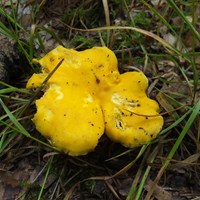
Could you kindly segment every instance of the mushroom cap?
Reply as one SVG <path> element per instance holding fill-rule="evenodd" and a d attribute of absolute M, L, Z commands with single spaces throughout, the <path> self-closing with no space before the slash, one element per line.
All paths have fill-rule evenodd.
<path fill-rule="evenodd" d="M 70 155 L 75 156 L 84 155 L 93 150 L 96 146 L 100 137 L 101 137 L 104 132 L 104 121 L 102 111 L 99 102 L 89 93 L 81 87 L 73 86 L 62 87 L 58 85 L 52 84 L 45 93 L 43 97 L 36 101 L 37 112 L 34 116 L 33 121 L 35 124 L 36 128 L 40 133 L 51 141 L 52 145 L 56 147 L 60 150 Z"/>
<path fill-rule="evenodd" d="M 56 66 L 63 58 L 64 60 L 56 71 L 49 80 L 47 84 L 64 84 L 62 83 L 84 86 L 89 91 L 95 95 L 98 95 L 98 90 L 104 90 L 115 84 L 119 82 L 120 75 L 118 71 L 117 64 L 117 60 L 115 55 L 112 51 L 105 47 L 97 47 L 79 52 L 72 49 L 67 49 L 61 46 L 58 46 L 42 58 L 39 60 L 34 59 L 34 63 L 39 63 L 42 67 L 42 72 L 40 78 L 38 75 L 34 76 L 35 74 L 31 77 L 27 83 L 27 88 L 31 88 L 38 87 L 44 80 L 47 76 Z"/>
<path fill-rule="evenodd" d="M 102 104 L 102 109 L 104 114 L 105 126 L 105 131 L 108 137 L 114 141 L 118 142 L 127 147 L 132 148 L 146 143 L 150 141 L 156 137 L 160 131 L 163 125 L 163 118 L 158 114 L 159 110 L 159 107 L 156 101 L 152 100 L 147 97 L 145 92 L 148 85 L 147 77 L 141 72 L 128 72 L 121 75 L 121 79 L 120 83 L 110 89 L 107 94 L 104 98 Z"/>

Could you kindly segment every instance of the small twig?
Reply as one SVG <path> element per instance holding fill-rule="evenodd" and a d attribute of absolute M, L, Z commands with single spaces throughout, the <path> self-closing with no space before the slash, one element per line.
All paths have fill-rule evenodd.
<path fill-rule="evenodd" d="M 188 105 L 183 105 L 179 107 L 170 111 L 167 111 L 159 114 L 151 115 L 139 114 L 124 108 L 124 110 L 125 110 L 135 115 L 143 117 L 156 117 L 165 115 L 171 113 L 169 112 L 174 112 L 183 108 L 187 106 Z"/>
<path fill-rule="evenodd" d="M 40 87 L 37 88 L 34 94 L 24 108 L 21 113 L 21 114 L 25 112 L 25 111 L 32 103 L 38 94 L 44 87 L 45 85 L 52 76 L 60 66 L 64 60 L 64 57 L 56 66 L 48 75 L 43 82 Z"/>

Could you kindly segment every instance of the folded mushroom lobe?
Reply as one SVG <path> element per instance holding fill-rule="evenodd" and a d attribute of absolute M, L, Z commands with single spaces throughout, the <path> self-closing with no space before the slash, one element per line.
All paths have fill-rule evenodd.
<path fill-rule="evenodd" d="M 121 80 L 119 84 L 111 88 L 107 95 L 104 99 L 102 103 L 102 107 L 104 115 L 105 123 L 105 131 L 108 137 L 114 141 L 118 142 L 125 146 L 130 148 L 138 146 L 146 143 L 150 141 L 156 137 L 160 131 L 163 125 L 163 118 L 159 114 L 159 107 L 156 101 L 152 100 L 147 97 L 145 92 L 148 85 L 147 79 L 143 73 L 139 72 L 128 72 L 121 75 Z"/>
<path fill-rule="evenodd" d="M 58 148 L 58 149 L 67 153 L 70 155 L 75 156 L 84 155 L 93 150 L 96 146 L 100 137 L 101 137 L 104 132 L 104 121 L 102 112 L 98 101 L 83 88 L 74 86 L 62 87 L 52 84 L 47 90 L 43 97 L 36 101 L 37 112 L 34 116 L 33 121 L 35 124 L 36 128 L 42 135 L 46 137 L 51 141 L 52 145 Z"/>
<path fill-rule="evenodd" d="M 61 46 L 58 46 L 42 58 L 38 60 L 34 59 L 34 62 L 39 63 L 42 67 L 42 73 L 37 75 L 43 76 L 47 76 L 56 66 L 63 58 L 64 60 L 56 71 L 49 80 L 47 84 L 55 83 L 58 84 L 63 84 L 68 83 L 83 86 L 88 90 L 96 96 L 100 90 L 107 90 L 111 86 L 119 82 L 120 75 L 118 71 L 117 64 L 117 60 L 115 55 L 112 51 L 105 47 L 97 47 L 79 52 L 71 49 L 67 49 Z M 30 85 L 34 82 L 30 79 L 27 84 L 27 87 L 34 87 Z M 39 85 L 35 83 L 35 85 Z"/>
<path fill-rule="evenodd" d="M 107 88 L 119 81 L 119 73 L 117 67 L 117 59 L 112 51 L 105 47 L 97 47 L 87 50 L 79 52 L 71 49 L 66 49 L 61 46 L 59 46 L 39 60 L 34 59 L 34 62 L 39 63 L 42 67 L 42 73 L 37 74 L 33 74 L 27 83 L 27 88 L 36 88 L 41 86 L 49 74 L 57 65 L 62 59 L 64 59 L 62 63 L 56 71 L 45 84 L 43 90 L 45 93 L 42 98 L 36 101 L 37 111 L 33 119 L 37 130 L 43 135 L 48 138 L 55 147 L 73 156 L 83 155 L 94 149 L 104 131 L 104 121 L 100 103 L 97 97 L 103 87 Z"/>

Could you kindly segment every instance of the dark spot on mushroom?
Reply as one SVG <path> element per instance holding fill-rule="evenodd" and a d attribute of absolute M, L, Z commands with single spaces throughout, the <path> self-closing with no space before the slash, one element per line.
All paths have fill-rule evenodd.
<path fill-rule="evenodd" d="M 54 60 L 53 56 L 52 58 L 51 56 L 49 60 L 51 61 L 49 62 L 51 62 L 55 61 Z"/>
<path fill-rule="evenodd" d="M 144 128 L 140 127 L 139 128 L 141 131 L 142 129 L 144 133 L 148 133 L 147 132 Z"/>
<path fill-rule="evenodd" d="M 69 84 L 69 82 L 66 82 L 66 84 Z"/>
<path fill-rule="evenodd" d="M 45 136 L 47 140 L 51 140 L 51 138 L 51 137 L 47 135 Z M 51 141 L 51 142 L 52 142 L 53 141 Z"/>
<path fill-rule="evenodd" d="M 141 81 L 138 81 L 139 84 Z"/>
<path fill-rule="evenodd" d="M 140 104 L 135 105 L 138 107 L 140 107 Z"/>
<path fill-rule="evenodd" d="M 106 120 L 104 124 L 106 125 L 107 124 Z"/>
<path fill-rule="evenodd" d="M 100 65 L 98 65 L 99 68 L 104 67 L 101 63 Z"/>
<path fill-rule="evenodd" d="M 63 115 L 66 116 L 66 114 Z"/>
<path fill-rule="evenodd" d="M 119 120 L 117 120 L 116 123 L 116 128 L 123 129 L 123 123 Z"/>
<path fill-rule="evenodd" d="M 119 121 L 119 125 L 122 129 L 122 123 L 123 122 Z"/>
<path fill-rule="evenodd" d="M 92 124 L 91 122 L 91 126 L 94 126 L 93 122 Z"/>
<path fill-rule="evenodd" d="M 133 116 L 133 113 L 131 111 L 130 116 Z"/>
<path fill-rule="evenodd" d="M 148 117 L 145 117 L 145 119 L 148 119 Z"/>
<path fill-rule="evenodd" d="M 103 77 L 105 77 L 105 74 L 103 74 Z"/>
<path fill-rule="evenodd" d="M 96 77 L 96 83 L 99 84 L 100 83 L 100 79 Z"/>
<path fill-rule="evenodd" d="M 153 134 L 151 134 L 150 136 L 152 139 L 153 135 Z"/>
<path fill-rule="evenodd" d="M 89 58 L 86 59 L 91 63 L 92 63 L 92 60 Z"/>
<path fill-rule="evenodd" d="M 109 58 L 109 54 L 108 53 L 107 58 Z"/>

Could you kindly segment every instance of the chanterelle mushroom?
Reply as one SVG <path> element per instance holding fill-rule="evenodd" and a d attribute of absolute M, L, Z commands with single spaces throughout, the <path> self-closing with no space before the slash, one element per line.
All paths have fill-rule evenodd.
<path fill-rule="evenodd" d="M 105 47 L 97 47 L 79 52 L 59 46 L 39 60 L 33 60 L 42 66 L 42 73 L 32 75 L 27 84 L 27 88 L 36 88 L 41 86 L 49 74 L 63 58 L 64 60 L 60 66 L 45 84 L 43 97 L 36 101 L 37 111 L 33 119 L 37 130 L 48 139 L 57 148 L 73 156 L 85 155 L 96 147 L 99 139 L 105 131 L 109 138 L 122 144 L 127 147 L 134 147 L 148 142 L 157 136 L 163 125 L 163 118 L 158 114 L 159 110 L 158 104 L 154 101 L 148 98 L 145 92 L 148 86 L 148 81 L 144 74 L 140 72 L 128 72 L 120 75 L 117 66 L 117 60 L 113 52 Z"/>
<path fill-rule="evenodd" d="M 145 76 L 142 72 L 128 72 L 121 75 L 121 79 L 120 83 L 112 87 L 104 98 L 102 105 L 105 121 L 105 131 L 108 137 L 114 141 L 118 142 L 125 146 L 130 148 L 138 146 L 146 143 L 150 141 L 156 137 L 160 131 L 163 125 L 163 118 L 158 115 L 159 110 L 159 106 L 155 101 L 148 98 L 145 92 L 147 88 L 148 84 L 147 78 Z"/>
<path fill-rule="evenodd" d="M 44 90 L 45 94 L 42 98 L 36 101 L 37 112 L 34 116 L 33 121 L 35 124 L 37 130 L 43 135 L 49 139 L 54 146 L 70 155 L 76 156 L 86 154 L 95 148 L 99 139 L 104 132 L 104 121 L 102 112 L 98 98 L 99 91 L 105 90 L 119 81 L 119 74 L 117 66 L 117 59 L 112 51 L 105 47 L 97 47 L 87 50 L 79 52 L 71 49 L 67 49 L 61 46 L 60 45 L 41 59 L 34 61 L 39 63 L 42 67 L 42 73 L 33 75 L 29 80 L 27 84 L 27 88 L 38 88 L 49 74 L 62 59 L 65 59 L 60 66 L 45 85 Z"/>

